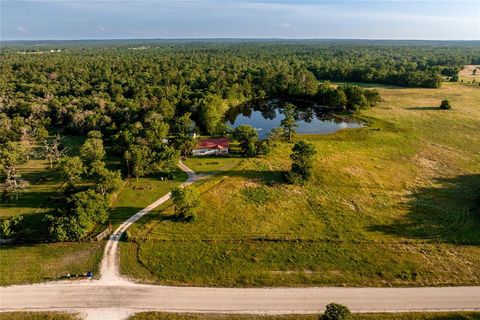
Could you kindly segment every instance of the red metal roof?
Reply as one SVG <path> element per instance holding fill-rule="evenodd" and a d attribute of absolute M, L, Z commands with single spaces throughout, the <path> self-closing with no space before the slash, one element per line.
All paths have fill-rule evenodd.
<path fill-rule="evenodd" d="M 204 149 L 228 149 L 229 147 L 229 139 L 225 138 L 220 138 L 222 139 L 200 139 L 198 142 L 197 148 Z"/>

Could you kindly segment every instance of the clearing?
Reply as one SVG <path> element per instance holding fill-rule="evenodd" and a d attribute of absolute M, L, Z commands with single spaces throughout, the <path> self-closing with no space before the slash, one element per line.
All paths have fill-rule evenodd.
<path fill-rule="evenodd" d="M 478 206 L 474 200 L 479 197 L 480 171 L 480 107 L 480 88 L 456 83 L 446 83 L 439 89 L 379 88 L 384 101 L 373 109 L 362 112 L 359 117 L 370 124 L 367 128 L 343 131 L 329 135 L 314 135 L 297 137 L 314 143 L 317 150 L 314 179 L 304 187 L 283 184 L 283 175 L 290 163 L 288 157 L 292 144 L 279 141 L 270 155 L 251 159 L 225 158 L 197 158 L 186 161 L 187 165 L 201 173 L 214 173 L 213 177 L 196 184 L 202 194 L 202 205 L 193 224 L 172 220 L 173 208 L 167 203 L 143 218 L 130 229 L 130 242 L 120 243 L 121 271 L 129 277 L 146 282 L 174 285 L 215 286 L 307 286 L 316 285 L 355 286 L 425 286 L 472 285 L 480 283 L 480 243 Z M 438 110 L 441 99 L 446 97 L 452 102 L 453 110 Z"/>

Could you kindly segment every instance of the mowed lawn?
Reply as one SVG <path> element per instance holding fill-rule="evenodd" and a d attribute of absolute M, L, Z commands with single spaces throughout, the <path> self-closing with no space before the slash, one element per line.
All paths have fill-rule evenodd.
<path fill-rule="evenodd" d="M 97 276 L 99 267 L 103 252 L 104 242 L 81 242 L 77 243 L 62 243 L 34 244 L 2 245 L 0 252 L 0 285 L 8 285 L 50 281 L 59 279 L 67 274 L 79 274 L 91 271 Z"/>
<path fill-rule="evenodd" d="M 292 143 L 278 143 L 270 155 L 241 161 L 237 158 L 193 159 L 186 162 L 195 170 L 214 175 L 197 184 L 203 198 L 195 222 L 185 223 L 172 220 L 173 208 L 168 203 L 143 219 L 130 230 L 130 242 L 121 243 L 121 258 L 122 272 L 141 281 L 181 285 L 231 286 L 297 286 L 320 285 L 351 286 L 394 286 L 471 285 L 480 283 L 480 217 L 475 199 L 479 197 L 480 175 L 480 88 L 454 83 L 445 83 L 441 89 L 416 89 L 380 88 L 384 101 L 373 109 L 361 112 L 359 117 L 370 124 L 366 128 L 343 131 L 328 135 L 298 136 L 313 143 L 317 151 L 314 178 L 306 186 L 294 186 L 283 183 L 284 172 L 290 167 L 289 155 Z M 438 106 L 445 97 L 453 104 L 453 110 L 439 110 Z"/>

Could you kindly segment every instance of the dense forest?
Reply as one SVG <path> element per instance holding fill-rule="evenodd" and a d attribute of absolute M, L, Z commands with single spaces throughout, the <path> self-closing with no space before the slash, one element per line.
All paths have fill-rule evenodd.
<path fill-rule="evenodd" d="M 104 160 L 106 153 L 103 144 L 107 144 L 109 155 L 121 158 L 123 162 L 123 175 L 139 177 L 155 171 L 171 174 L 180 155 L 188 155 L 195 142 L 193 133 L 222 136 L 229 132 L 225 119 L 228 110 L 250 101 L 269 98 L 302 99 L 314 102 L 324 112 L 352 112 L 375 105 L 381 98 L 378 91 L 348 84 L 334 85 L 329 82 L 368 82 L 410 87 L 438 88 L 443 79 L 454 78 L 465 64 L 480 63 L 480 47 L 467 45 L 460 48 L 453 46 L 402 45 L 373 43 L 299 42 L 240 42 L 181 42 L 142 44 L 130 44 L 82 47 L 55 43 L 55 47 L 38 47 L 6 46 L 0 56 L 0 176 L 3 192 L 2 201 L 9 201 L 8 194 L 23 185 L 16 172 L 18 167 L 32 156 L 28 144 L 38 146 L 42 152 L 35 154 L 49 160 L 65 179 L 64 190 L 68 204 L 58 216 L 47 216 L 53 240 L 81 239 L 95 222 L 105 223 L 107 212 L 102 200 L 118 188 L 120 172 L 107 170 Z M 87 136 L 80 157 L 67 157 L 58 135 L 77 134 Z M 78 229 L 65 227 L 78 224 Z M 251 156 L 257 153 L 250 150 L 247 154 Z"/>

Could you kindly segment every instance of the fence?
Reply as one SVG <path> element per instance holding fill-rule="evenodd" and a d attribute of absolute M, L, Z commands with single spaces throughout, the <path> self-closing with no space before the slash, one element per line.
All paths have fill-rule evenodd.
<path fill-rule="evenodd" d="M 109 235 L 112 231 L 112 227 L 110 224 L 105 230 L 101 232 L 97 235 L 91 238 L 90 237 L 90 241 L 99 241 L 103 239 Z"/>

